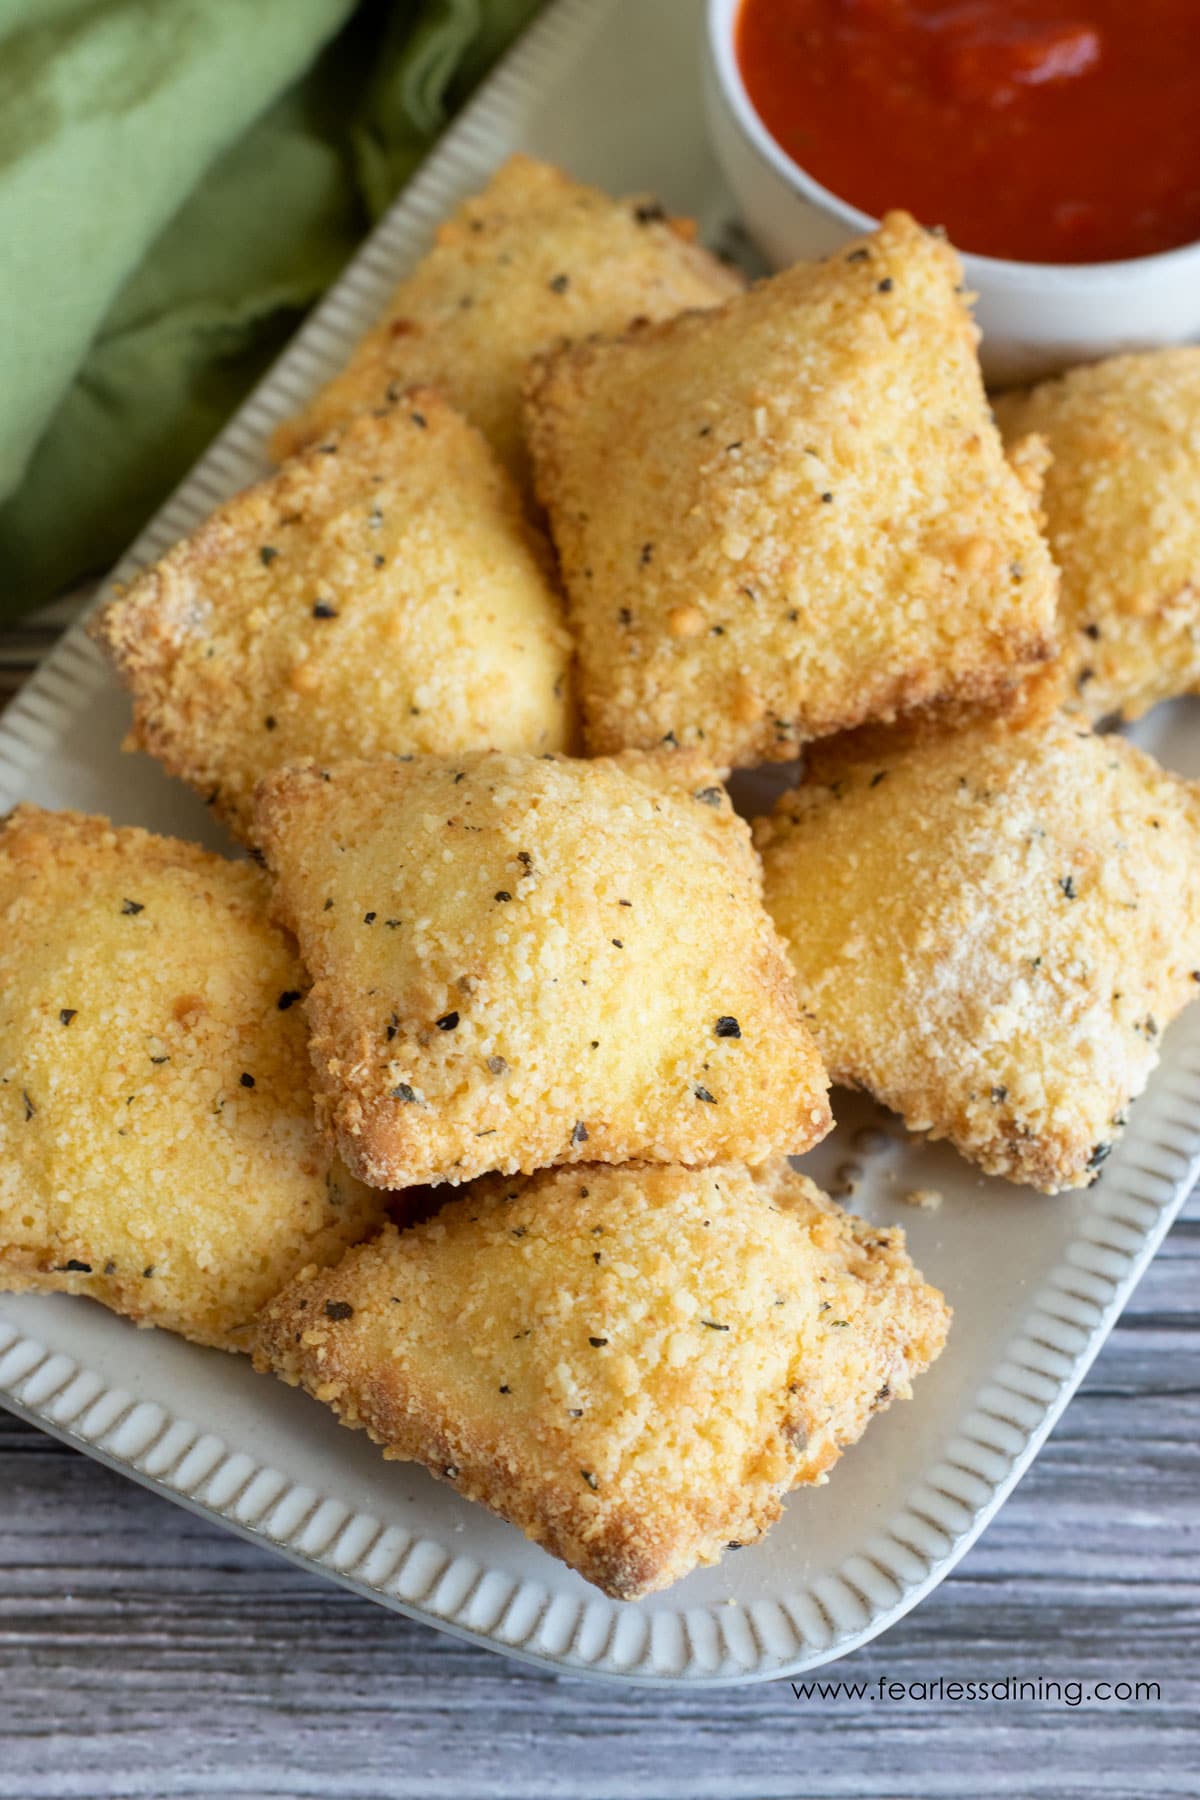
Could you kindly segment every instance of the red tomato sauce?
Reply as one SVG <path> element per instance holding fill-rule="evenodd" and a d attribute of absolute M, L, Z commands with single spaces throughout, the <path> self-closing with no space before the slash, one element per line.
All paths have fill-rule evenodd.
<path fill-rule="evenodd" d="M 743 0 L 737 27 L 737 55 L 749 98 L 772 136 L 802 168 L 835 195 L 877 218 L 890 207 L 905 207 L 925 223 L 943 225 L 958 248 L 994 256 L 1049 263 L 1104 262 L 1155 253 L 1200 239 L 1200 0 Z"/>

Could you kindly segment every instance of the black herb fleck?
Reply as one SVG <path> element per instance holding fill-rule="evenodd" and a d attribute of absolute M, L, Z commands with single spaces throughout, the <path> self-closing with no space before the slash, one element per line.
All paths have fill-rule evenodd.
<path fill-rule="evenodd" d="M 609 1341 L 606 1337 L 592 1335 L 588 1340 L 591 1347 L 606 1347 Z"/>
<path fill-rule="evenodd" d="M 511 1387 L 506 1384 L 501 1384 L 498 1389 L 499 1393 L 507 1395 L 511 1393 Z"/>
<path fill-rule="evenodd" d="M 693 1090 L 694 1096 L 699 1100 L 706 1103 L 716 1104 L 715 1098 L 708 1089 L 701 1085 L 696 1085 Z"/>
<path fill-rule="evenodd" d="M 571 1409 L 567 1409 L 567 1416 L 574 1418 L 581 1418 L 583 1415 L 583 1408 L 573 1408 Z"/>
<path fill-rule="evenodd" d="M 501 889 L 496 891 L 494 895 L 494 900 L 499 903 L 506 903 L 511 901 L 512 895 L 510 891 Z"/>
<path fill-rule="evenodd" d="M 281 1011 L 287 1011 L 298 1001 L 302 999 L 302 992 L 298 990 L 286 990 L 280 994 L 277 1003 L 277 1009 Z"/>
<path fill-rule="evenodd" d="M 334 905 L 333 897 L 329 897 L 324 901 L 323 911 L 328 911 L 332 909 Z"/>
<path fill-rule="evenodd" d="M 127 898 L 122 901 L 122 915 L 133 916 L 141 913 L 144 909 L 144 904 Z"/>
<path fill-rule="evenodd" d="M 593 1492 L 598 1491 L 599 1484 L 597 1476 L 589 1470 L 581 1469 L 580 1474 L 587 1485 Z"/>
<path fill-rule="evenodd" d="M 870 781 L 869 786 L 873 788 L 877 787 L 886 777 L 888 771 L 884 770 L 878 772 L 873 775 Z"/>
<path fill-rule="evenodd" d="M 397 1013 L 393 1012 L 391 1016 L 390 1020 L 385 1029 L 385 1037 L 386 1041 L 393 1041 L 397 1034 L 399 1022 Z"/>
<path fill-rule="evenodd" d="M 70 1257 L 64 1264 L 54 1266 L 54 1272 L 73 1272 L 92 1273 L 92 1267 L 90 1263 Z"/>
<path fill-rule="evenodd" d="M 348 1320 L 354 1315 L 354 1308 L 352 1304 L 346 1301 L 328 1300 L 325 1304 L 324 1312 L 326 1317 L 336 1322 Z"/>
<path fill-rule="evenodd" d="M 700 1323 L 707 1328 L 719 1331 L 727 1331 L 731 1329 L 728 1325 L 707 1319 L 701 1319 Z"/>
<path fill-rule="evenodd" d="M 391 1097 L 406 1103 L 415 1103 L 416 1099 L 415 1091 L 409 1084 L 401 1082 L 391 1092 Z"/>
<path fill-rule="evenodd" d="M 833 492 L 825 491 L 821 493 L 820 499 L 824 503 L 832 503 L 834 498 Z"/>
<path fill-rule="evenodd" d="M 165 1054 L 156 1056 L 151 1055 L 150 1060 L 153 1065 L 161 1065 L 169 1062 L 169 1057 Z"/>
<path fill-rule="evenodd" d="M 640 224 L 644 225 L 665 220 L 667 216 L 664 207 L 655 199 L 637 204 L 634 211 L 634 218 Z"/>
<path fill-rule="evenodd" d="M 548 285 L 551 291 L 560 294 L 565 293 L 570 285 L 569 275 L 561 272 L 551 279 Z"/>
<path fill-rule="evenodd" d="M 451 1011 L 438 1018 L 436 1022 L 438 1029 L 448 1032 L 456 1029 L 459 1023 L 460 1016 L 457 1011 Z"/>
<path fill-rule="evenodd" d="M 156 1270 L 155 1265 L 148 1265 L 142 1270 L 142 1279 L 150 1279 L 154 1277 Z"/>
<path fill-rule="evenodd" d="M 1094 641 L 1098 641 L 1101 636 L 1101 629 L 1099 625 L 1094 623 L 1090 623 L 1082 627 L 1084 634 Z"/>
<path fill-rule="evenodd" d="M 890 277 L 885 277 L 877 283 L 877 291 L 881 293 L 890 293 L 894 287 L 894 280 Z"/>
<path fill-rule="evenodd" d="M 329 601 L 319 600 L 313 604 L 312 615 L 315 619 L 322 620 L 332 619 L 338 617 L 338 611 Z"/>
<path fill-rule="evenodd" d="M 870 260 L 870 251 L 864 247 L 860 247 L 847 254 L 845 261 L 850 264 Z"/>
<path fill-rule="evenodd" d="M 275 731 L 277 724 L 277 719 L 272 715 L 268 715 L 264 720 L 264 726 L 267 731 Z"/>
<path fill-rule="evenodd" d="M 414 411 L 410 413 L 411 422 L 419 429 L 427 429 L 427 421 L 424 415 L 418 411 Z"/>
<path fill-rule="evenodd" d="M 59 1016 L 61 1024 L 65 1027 L 70 1025 L 71 1021 L 77 1016 L 77 1009 L 65 1008 L 60 1010 Z"/>
<path fill-rule="evenodd" d="M 716 1021 L 715 1028 L 715 1035 L 720 1038 L 740 1039 L 741 1035 L 739 1021 L 733 1015 L 721 1015 Z"/>
<path fill-rule="evenodd" d="M 652 542 L 647 542 L 642 545 L 640 556 L 640 563 L 643 567 L 647 565 L 652 561 L 654 547 Z"/>
<path fill-rule="evenodd" d="M 575 1144 L 583 1143 L 588 1140 L 588 1130 L 585 1123 L 581 1120 L 575 1122 L 571 1135 L 571 1142 Z"/>
<path fill-rule="evenodd" d="M 1069 874 L 1061 879 L 1058 884 L 1066 898 L 1073 899 L 1077 897 L 1077 890 L 1073 875 Z"/>
<path fill-rule="evenodd" d="M 1008 1091 L 1006 1086 L 1002 1085 L 996 1085 L 991 1090 L 991 1099 L 994 1104 L 1002 1104 L 1007 1098 Z"/>
<path fill-rule="evenodd" d="M 1085 1166 L 1090 1170 L 1097 1170 L 1111 1153 L 1114 1145 L 1110 1142 L 1101 1142 L 1094 1147 Z"/>
<path fill-rule="evenodd" d="M 613 938 L 611 942 L 614 947 L 620 948 L 624 948 L 623 941 L 617 938 Z"/>
<path fill-rule="evenodd" d="M 709 806 L 720 807 L 723 799 L 723 790 L 717 786 L 710 786 L 697 791 L 693 797 Z"/>
<path fill-rule="evenodd" d="M 264 567 L 268 566 L 275 560 L 279 553 L 276 547 L 269 545 L 260 546 L 259 553 L 260 561 Z"/>
<path fill-rule="evenodd" d="M 24 1105 L 26 1122 L 32 1119 L 37 1112 L 37 1108 L 31 1099 L 27 1091 L 23 1088 L 21 1091 Z"/>
<path fill-rule="evenodd" d="M 255 1079 L 253 1075 L 243 1071 L 240 1077 L 240 1085 L 244 1088 L 251 1089 L 255 1087 Z"/>
<path fill-rule="evenodd" d="M 455 1480 L 459 1478 L 460 1471 L 457 1465 L 448 1464 L 443 1469 L 443 1476 L 449 1480 Z"/>
<path fill-rule="evenodd" d="M 104 1265 L 103 1272 L 106 1276 L 111 1276 L 116 1270 L 116 1264 L 113 1259 L 109 1259 Z"/>
<path fill-rule="evenodd" d="M 491 1073 L 498 1076 L 506 1072 L 508 1066 L 504 1056 L 494 1055 L 487 1059 L 487 1067 Z"/>

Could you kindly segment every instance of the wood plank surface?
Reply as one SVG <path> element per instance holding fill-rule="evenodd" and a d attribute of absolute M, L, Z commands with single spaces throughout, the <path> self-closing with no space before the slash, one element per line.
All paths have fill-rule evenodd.
<path fill-rule="evenodd" d="M 412 1623 L 304 1573 L 161 1500 L 0 1411 L 0 1800 L 183 1800 L 184 1796 L 334 1800 L 799 1800 L 932 1800 L 1195 1796 L 1200 1790 L 1200 1572 L 1197 1568 L 1200 1413 L 1200 1204 L 1194 1195 L 1080 1392 L 1025 1481 L 951 1579 L 888 1634 L 813 1679 L 849 1683 L 1028 1680 L 1158 1684 L 1159 1696 L 1121 1702 L 794 1696 L 788 1682 L 725 1690 L 636 1690 L 548 1676 Z M 0 638 L 0 693 L 40 647 L 28 633 Z"/>

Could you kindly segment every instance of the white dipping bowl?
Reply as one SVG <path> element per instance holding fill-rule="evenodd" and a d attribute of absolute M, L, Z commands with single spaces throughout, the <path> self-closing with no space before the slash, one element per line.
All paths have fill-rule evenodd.
<path fill-rule="evenodd" d="M 961 253 L 969 286 L 978 297 L 975 313 L 982 330 L 981 358 L 987 380 L 995 387 L 1026 381 L 1117 352 L 1185 342 L 1200 336 L 1200 242 L 1156 255 L 1102 264 L 1036 264 Z M 771 135 L 748 97 L 736 56 L 735 27 L 742 0 L 707 0 L 705 98 L 715 149 L 748 231 L 774 268 L 822 256 L 850 237 L 873 229 L 878 221 L 835 196 L 797 165 Z"/>

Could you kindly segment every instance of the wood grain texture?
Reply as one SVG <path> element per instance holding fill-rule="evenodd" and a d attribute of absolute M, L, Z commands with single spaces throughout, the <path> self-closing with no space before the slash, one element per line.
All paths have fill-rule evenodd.
<path fill-rule="evenodd" d="M 848 1682 L 1027 1679 L 1160 1683 L 1160 1698 L 1139 1703 L 795 1699 L 787 1682 L 723 1691 L 635 1690 L 546 1676 L 408 1621 L 308 1575 L 161 1500 L 0 1411 L 0 1800 L 275 1800 L 530 1800 L 902 1800 L 1195 1796 L 1200 1762 L 1200 1575 L 1196 1560 L 1200 1421 L 1200 1204 L 1194 1195 L 1080 1392 L 1025 1481 L 951 1579 L 893 1630 L 814 1679 Z M 18 633 L 0 641 L 0 694 L 16 687 L 34 643 Z"/>

